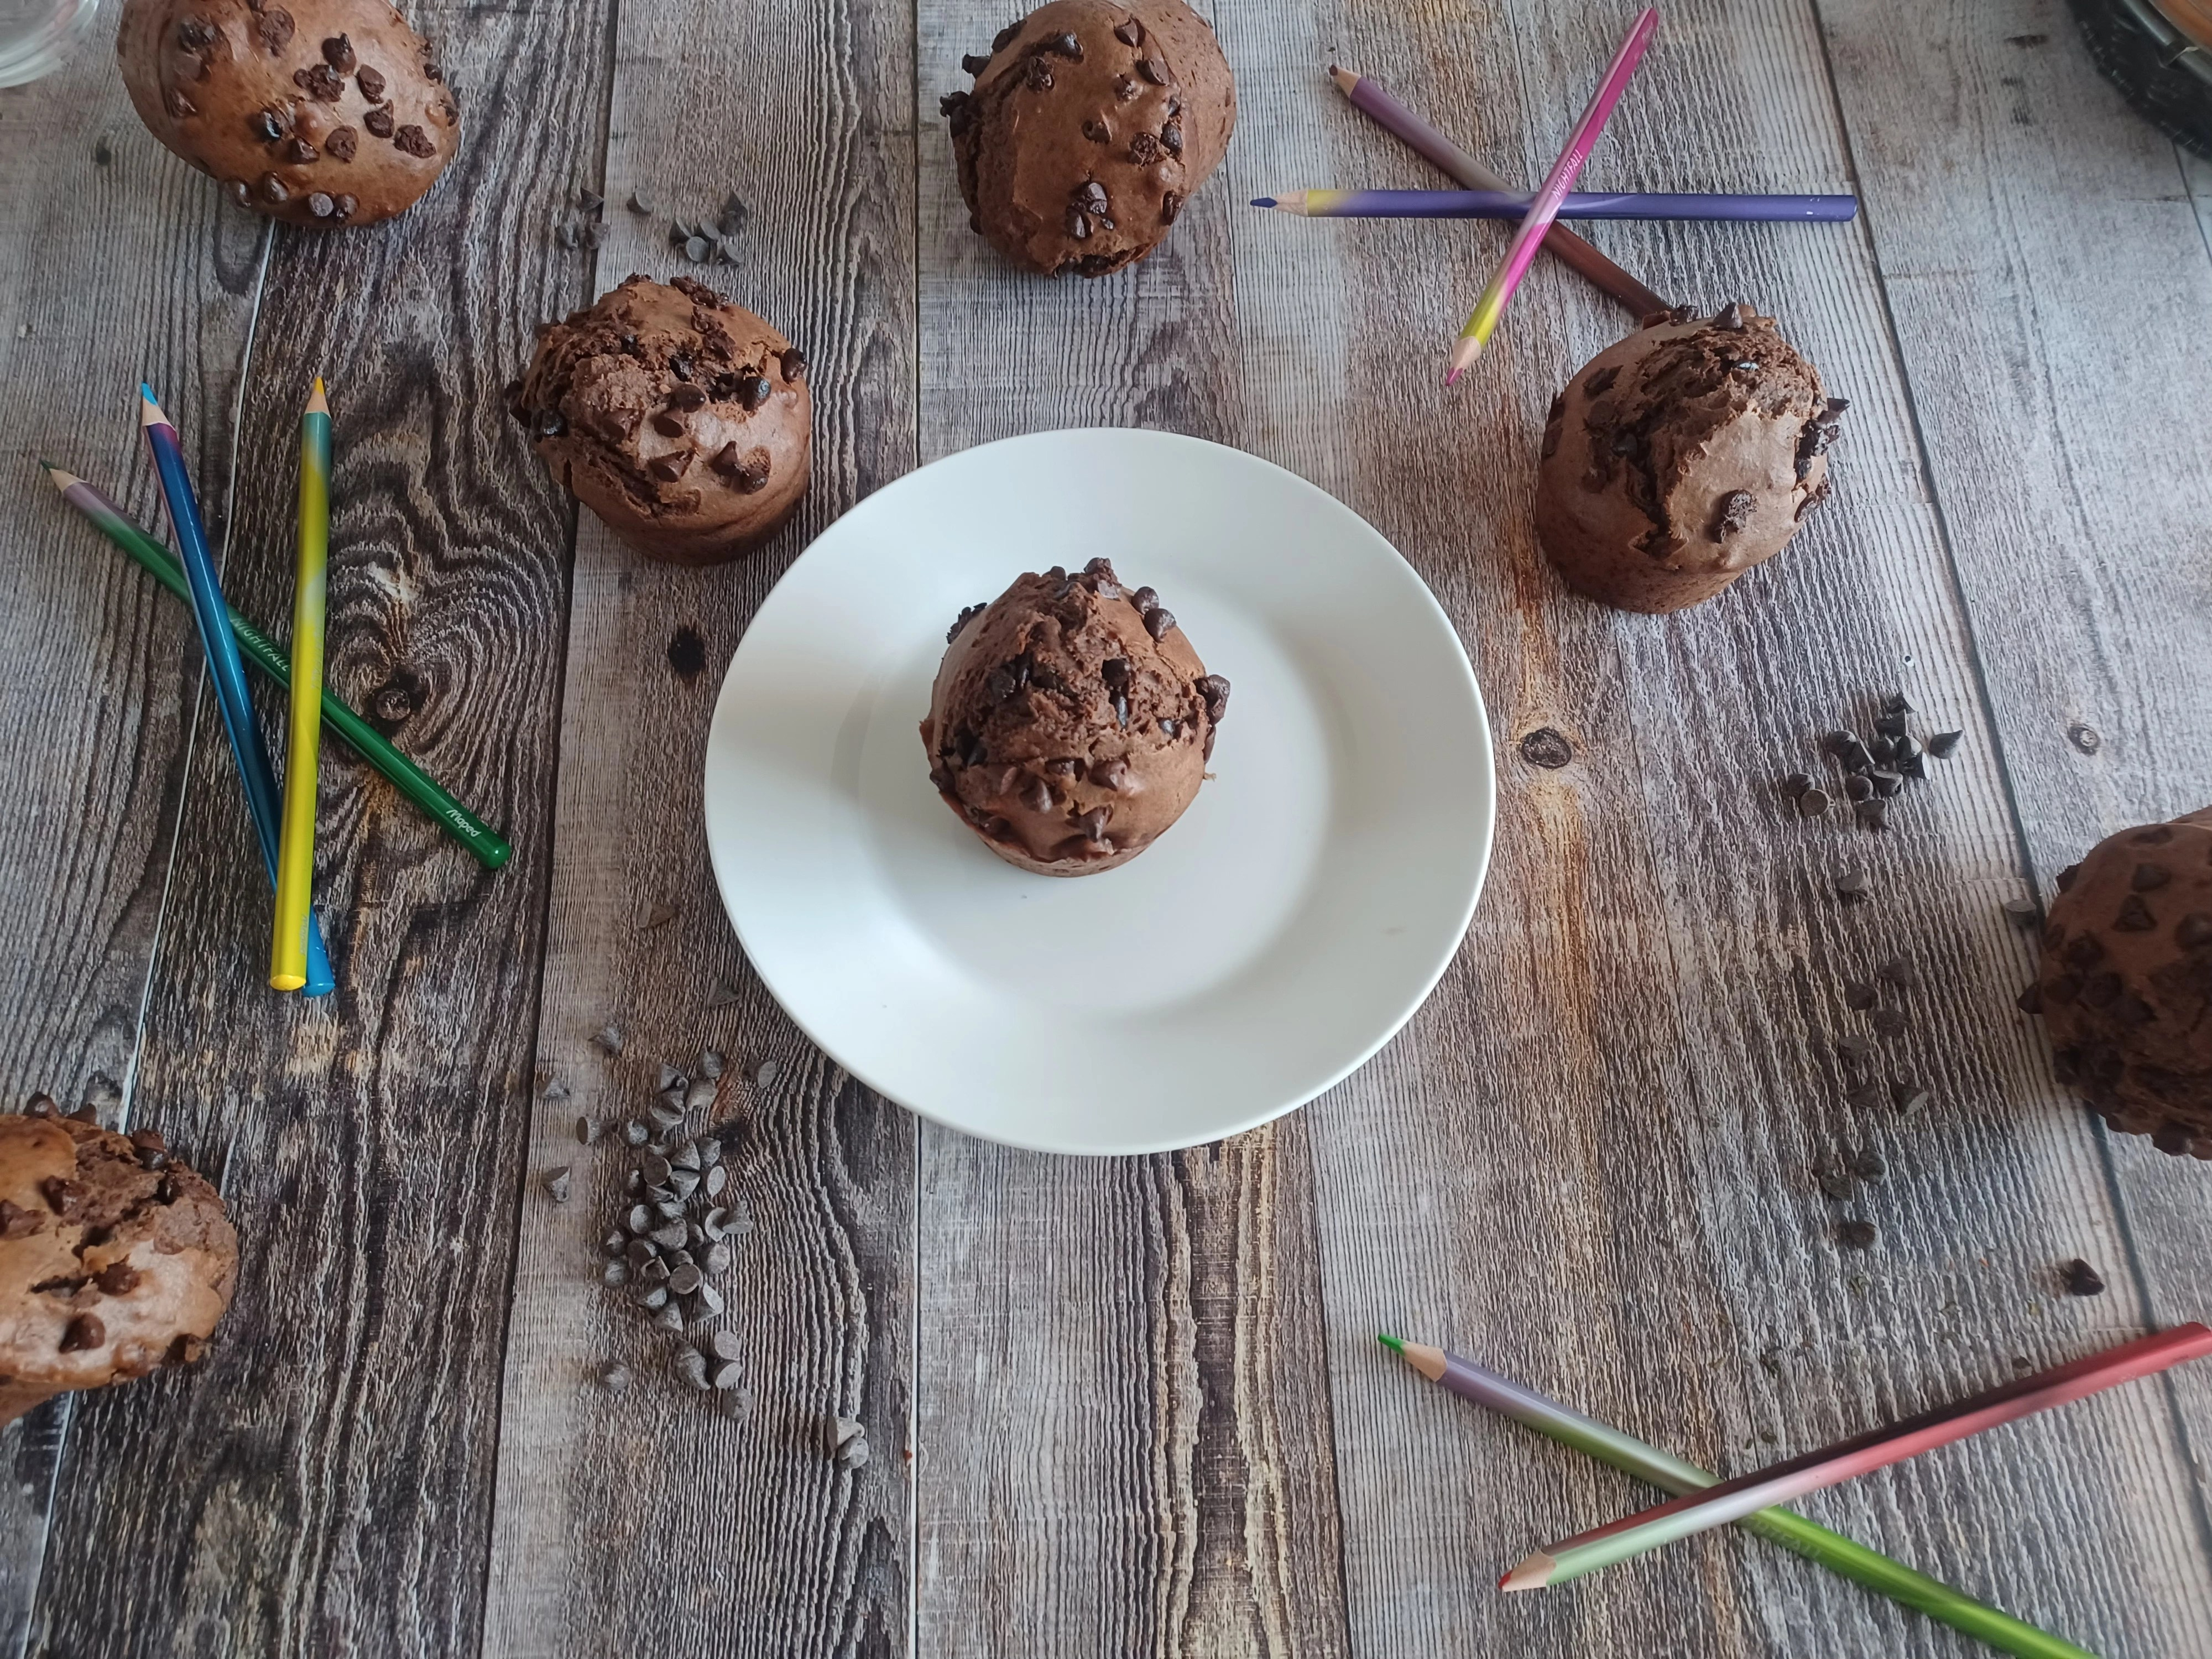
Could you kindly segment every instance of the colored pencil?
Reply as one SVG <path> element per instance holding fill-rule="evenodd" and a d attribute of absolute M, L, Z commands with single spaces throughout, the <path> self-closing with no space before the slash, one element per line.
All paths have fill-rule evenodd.
<path fill-rule="evenodd" d="M 155 466 L 187 580 L 216 699 L 246 790 L 249 806 L 272 888 L 276 880 L 280 806 L 274 778 L 247 694 L 239 647 L 228 623 L 228 611 L 187 471 L 179 434 L 161 408 L 150 386 L 142 385 L 142 429 Z M 304 948 L 307 963 L 304 991 L 311 996 L 328 994 L 336 988 L 318 924 L 311 911 L 307 921 Z"/>
<path fill-rule="evenodd" d="M 1830 194 L 1613 193 L 1570 192 L 1563 200 L 1557 216 L 1565 219 L 1660 220 L 1834 222 L 1853 219 L 1858 205 L 1854 196 Z M 1528 212 L 1534 198 L 1511 191 L 1451 191 L 1310 189 L 1252 201 L 1252 205 L 1310 217 L 1468 219 L 1521 219 Z"/>
<path fill-rule="evenodd" d="M 1768 1509 L 1741 1516 L 1735 1524 L 1836 1573 L 2021 1659 L 2095 1659 L 2090 1653 L 1786 1510 Z M 1459 1356 L 1385 1335 L 1379 1339 L 1426 1378 L 1471 1401 L 1670 1493 L 1683 1493 L 1708 1488 L 1717 1483 L 1713 1475 Z"/>
<path fill-rule="evenodd" d="M 1997 1426 L 2212 1352 L 2212 1328 L 2192 1323 L 2148 1336 L 1802 1456 L 1674 1500 L 1547 1547 L 1522 1561 L 1500 1583 L 1510 1592 L 1559 1584 L 1665 1545 Z"/>
<path fill-rule="evenodd" d="M 1476 190 L 1510 191 L 1509 182 L 1397 100 L 1378 80 L 1331 65 L 1330 76 L 1352 105 L 1466 188 Z M 1543 249 L 1613 298 L 1638 318 L 1669 310 L 1669 303 L 1583 239 L 1555 223 L 1544 238 Z"/>
<path fill-rule="evenodd" d="M 318 768 L 325 607 L 331 428 L 324 383 L 318 376 L 302 418 L 295 558 L 295 586 L 291 650 L 288 743 L 270 979 L 272 988 L 298 989 L 305 983 L 304 922 L 311 909 L 317 805 Z"/>
<path fill-rule="evenodd" d="M 427 812 L 488 868 L 498 869 L 511 857 L 511 846 L 393 746 L 325 686 L 319 700 L 324 721 L 360 756 Z M 179 599 L 191 603 L 191 592 L 184 574 L 167 548 L 140 528 L 110 498 L 94 486 L 48 461 L 42 464 L 65 500 L 114 544 Z M 234 608 L 228 610 L 229 623 L 246 660 L 281 687 L 289 687 L 289 669 L 283 651 Z"/>
<path fill-rule="evenodd" d="M 1480 356 L 1555 216 L 1559 205 L 1589 155 L 1656 30 L 1659 18 L 1656 9 L 1646 7 L 1631 25 L 1599 85 L 1534 200 L 1504 257 L 1462 330 L 1452 356 L 1445 383 L 1450 386 Z"/>

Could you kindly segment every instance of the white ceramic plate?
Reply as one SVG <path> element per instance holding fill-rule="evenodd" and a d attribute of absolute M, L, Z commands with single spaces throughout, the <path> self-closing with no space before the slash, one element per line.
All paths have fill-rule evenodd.
<path fill-rule="evenodd" d="M 1373 528 L 1313 484 L 1241 452 L 1156 431 L 1050 432 L 990 444 L 927 465 L 863 501 L 802 554 L 763 605 L 729 666 L 710 733 L 703 793 L 709 848 L 726 906 L 751 963 L 798 1025 L 857 1079 L 919 1113 L 973 1134 L 1037 1150 L 1103 1155 L 1177 1149 L 1248 1129 L 1311 1099 L 1361 1065 L 1413 1014 L 1441 976 L 1469 921 L 1488 857 L 1493 812 L 1492 757 L 1480 694 L 1453 626 L 1416 574 Z M 994 857 L 934 793 L 918 732 L 950 625 L 963 605 L 995 598 L 1019 574 L 1109 556 L 1125 583 L 1156 586 L 1207 665 L 1234 686 L 1207 781 L 1182 821 L 1129 866 L 1080 879 L 1030 875 Z"/>

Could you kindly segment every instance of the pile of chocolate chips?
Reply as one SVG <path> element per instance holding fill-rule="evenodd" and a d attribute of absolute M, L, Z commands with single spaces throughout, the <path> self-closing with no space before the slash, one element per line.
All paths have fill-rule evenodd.
<path fill-rule="evenodd" d="M 756 1144 L 757 1125 L 750 1106 L 714 1121 L 726 1093 L 767 1087 L 777 1073 L 775 1061 L 762 1061 L 747 1081 L 728 1072 L 722 1055 L 710 1049 L 700 1054 L 690 1073 L 665 1061 L 659 1070 L 659 1097 L 644 1116 L 603 1123 L 580 1115 L 575 1131 L 581 1144 L 619 1143 L 633 1159 L 617 1195 L 618 1212 L 602 1238 L 602 1284 L 625 1295 L 658 1328 L 677 1334 L 670 1367 L 689 1387 L 711 1395 L 718 1408 L 734 1419 L 750 1415 L 755 1397 L 744 1382 L 738 1336 L 725 1328 L 696 1338 L 690 1333 L 720 1318 L 727 1305 L 719 1285 L 733 1266 L 735 1249 L 753 1231 L 750 1206 L 735 1189 L 734 1167 Z M 617 1361 L 601 1367 L 599 1380 L 610 1392 L 621 1393 L 633 1380 L 629 1367 Z M 549 1171 L 544 1184 L 555 1201 L 567 1200 L 571 1172 L 565 1167 Z M 594 1044 L 612 1057 L 624 1046 L 619 1028 L 611 1025 L 594 1036 Z"/>
<path fill-rule="evenodd" d="M 1856 821 L 1869 830 L 1886 828 L 1888 803 L 1910 782 L 1926 779 L 1925 759 L 1948 760 L 1954 751 L 1964 733 L 1956 730 L 1932 733 L 1923 742 L 1910 735 L 1908 717 L 1915 712 L 1904 693 L 1886 696 L 1874 723 L 1875 737 L 1866 742 L 1847 729 L 1834 730 L 1821 739 L 1821 750 L 1842 769 L 1841 793 L 1850 802 Z M 1834 793 L 1810 775 L 1800 771 L 1784 780 L 1781 787 L 1802 817 L 1824 816 L 1834 800 Z"/>

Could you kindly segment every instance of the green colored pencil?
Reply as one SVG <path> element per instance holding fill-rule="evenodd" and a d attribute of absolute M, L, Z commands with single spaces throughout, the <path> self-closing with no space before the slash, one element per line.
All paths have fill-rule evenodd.
<path fill-rule="evenodd" d="M 362 757 L 426 811 L 488 868 L 498 869 L 508 860 L 513 848 L 504 840 L 386 740 L 376 730 L 325 688 L 319 699 L 323 720 Z M 64 497 L 115 544 L 179 598 L 190 601 L 184 574 L 165 546 L 148 535 L 99 489 L 51 463 L 41 463 Z M 289 687 L 290 673 L 284 653 L 233 606 L 228 616 L 245 658 L 279 686 Z"/>
<path fill-rule="evenodd" d="M 1741 1517 L 1735 1524 L 1881 1595 L 2021 1659 L 2096 1659 L 2087 1650 L 2013 1617 L 1786 1510 L 1770 1507 Z M 1577 1450 L 1674 1495 L 1703 1490 L 1717 1484 L 1715 1476 L 1461 1357 L 1383 1334 L 1378 1339 L 1430 1380 Z"/>
<path fill-rule="evenodd" d="M 318 375 L 302 419 L 296 536 L 295 587 L 291 646 L 288 747 L 269 981 L 275 989 L 298 989 L 305 984 L 304 927 L 312 901 L 325 611 L 331 429 L 324 383 Z"/>

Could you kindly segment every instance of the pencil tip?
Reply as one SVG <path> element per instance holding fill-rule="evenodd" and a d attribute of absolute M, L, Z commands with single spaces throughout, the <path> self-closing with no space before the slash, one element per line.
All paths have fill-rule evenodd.
<path fill-rule="evenodd" d="M 306 407 L 306 413 L 327 415 L 329 411 L 324 382 L 320 375 L 314 377 L 311 396 Z"/>
<path fill-rule="evenodd" d="M 140 389 L 142 399 L 141 412 L 143 427 L 160 423 L 166 423 L 166 416 L 162 411 L 149 385 L 142 382 Z"/>
<path fill-rule="evenodd" d="M 1557 1564 L 1549 1555 L 1539 1552 L 1523 1559 L 1499 1580 L 1499 1589 L 1508 1593 L 1517 1593 L 1546 1588 Z"/>
<path fill-rule="evenodd" d="M 1355 88 L 1361 77 L 1333 64 L 1329 67 L 1329 74 L 1340 90 L 1348 94 Z"/>
<path fill-rule="evenodd" d="M 1463 371 L 1455 364 L 1449 369 L 1443 384 L 1448 387 L 1454 386 Z"/>
<path fill-rule="evenodd" d="M 1256 208 L 1273 209 L 1279 205 L 1277 199 L 1271 197 L 1263 197 L 1252 199 L 1249 204 Z"/>
<path fill-rule="evenodd" d="M 1377 1340 L 1394 1352 L 1402 1354 L 1404 1351 L 1404 1344 L 1401 1340 L 1389 1334 L 1378 1333 Z"/>

